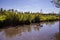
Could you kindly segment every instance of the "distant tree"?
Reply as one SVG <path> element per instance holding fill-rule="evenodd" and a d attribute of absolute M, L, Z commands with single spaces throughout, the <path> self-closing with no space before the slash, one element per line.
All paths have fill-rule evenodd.
<path fill-rule="evenodd" d="M 16 9 L 15 12 L 18 12 Z"/>
<path fill-rule="evenodd" d="M 25 12 L 23 13 L 29 14 L 31 12 Z"/>
<path fill-rule="evenodd" d="M 42 9 L 41 8 L 40 13 L 42 13 Z"/>
<path fill-rule="evenodd" d="M 14 12 L 14 9 L 11 9 L 12 12 Z"/>
<path fill-rule="evenodd" d="M 10 9 L 7 11 L 12 11 Z"/>
<path fill-rule="evenodd" d="M 6 10 L 3 11 L 6 12 Z"/>
<path fill-rule="evenodd" d="M 10 9 L 7 11 L 14 12 L 14 9 Z"/>
<path fill-rule="evenodd" d="M 0 11 L 3 11 L 3 8 L 0 8 Z"/>
<path fill-rule="evenodd" d="M 0 8 L 0 14 L 3 14 L 4 12 L 3 8 Z"/>

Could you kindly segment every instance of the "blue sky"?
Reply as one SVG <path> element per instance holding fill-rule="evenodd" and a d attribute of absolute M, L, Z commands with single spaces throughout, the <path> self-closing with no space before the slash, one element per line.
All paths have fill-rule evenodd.
<path fill-rule="evenodd" d="M 57 12 L 59 12 L 59 9 L 54 6 L 55 5 L 50 2 L 52 0 L 0 0 L 0 8 L 9 9 L 17 9 L 19 11 L 29 11 L 36 12 L 40 12 L 41 8 L 42 10 L 42 11 L 46 13 L 47 12 L 54 12 L 52 11 Z"/>

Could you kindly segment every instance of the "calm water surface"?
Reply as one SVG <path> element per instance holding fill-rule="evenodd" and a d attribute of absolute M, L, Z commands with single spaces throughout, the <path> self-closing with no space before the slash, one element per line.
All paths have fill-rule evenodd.
<path fill-rule="evenodd" d="M 55 22 L 43 22 L 39 24 L 36 23 L 36 24 L 27 25 L 21 26 L 12 27 L 3 29 L 0 29 L 0 40 L 60 40 L 58 39 L 59 37 L 60 38 L 60 36 L 58 37 L 55 35 L 58 33 L 59 33 L 59 22 L 57 21 Z"/>

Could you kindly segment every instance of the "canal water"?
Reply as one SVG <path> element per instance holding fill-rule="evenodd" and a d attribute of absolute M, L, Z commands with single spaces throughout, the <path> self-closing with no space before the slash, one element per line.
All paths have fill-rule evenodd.
<path fill-rule="evenodd" d="M 59 37 L 55 36 L 59 33 L 59 21 L 54 21 L 56 22 L 42 22 L 38 24 L 38 23 L 27 25 L 19 26 L 19 25 L 15 27 L 12 27 L 0 29 L 0 40 L 59 40 L 60 36 Z"/>

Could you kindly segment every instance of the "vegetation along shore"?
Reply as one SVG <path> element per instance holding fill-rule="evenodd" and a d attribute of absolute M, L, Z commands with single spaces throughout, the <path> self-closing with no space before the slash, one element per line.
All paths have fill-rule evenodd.
<path fill-rule="evenodd" d="M 58 14 L 51 13 L 47 14 L 43 14 L 38 12 L 34 13 L 30 12 L 18 12 L 17 10 L 11 9 L 7 10 L 2 8 L 0 8 L 0 27 L 11 25 L 21 25 L 25 24 L 38 23 L 45 21 L 50 21 L 59 20 L 59 18 Z"/>

